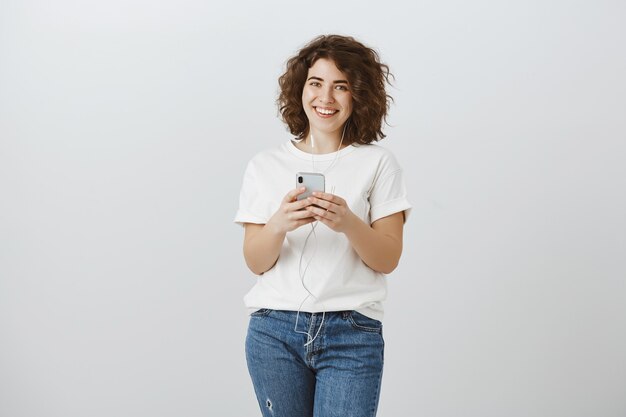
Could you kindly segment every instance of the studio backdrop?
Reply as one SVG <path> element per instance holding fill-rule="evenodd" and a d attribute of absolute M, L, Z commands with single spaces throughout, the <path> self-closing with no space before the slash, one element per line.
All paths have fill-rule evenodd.
<path fill-rule="evenodd" d="M 277 0 L 228 2 L 155 0 L 70 1 L 4 0 L 0 3 L 0 417 L 239 417 L 260 415 L 243 355 L 248 316 L 241 299 L 255 281 L 242 256 L 243 228 L 233 223 L 246 162 L 259 151 L 280 144 L 292 137 L 276 115 L 277 81 L 288 58 L 317 34 L 351 35 L 377 50 L 395 77 L 388 91 L 394 100 L 381 145 L 393 150 L 404 170 L 413 210 L 404 230 L 404 252 L 399 266 L 389 277 L 384 321 L 385 363 L 379 417 L 622 417 L 626 415 L 626 102 L 626 4 L 615 1 L 353 1 L 310 3 Z"/>

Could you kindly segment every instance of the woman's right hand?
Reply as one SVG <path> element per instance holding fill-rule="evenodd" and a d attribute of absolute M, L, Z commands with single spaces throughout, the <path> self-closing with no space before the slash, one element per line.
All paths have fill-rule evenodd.
<path fill-rule="evenodd" d="M 266 225 L 269 226 L 277 232 L 285 234 L 296 229 L 301 226 L 315 221 L 314 214 L 303 208 L 312 204 L 306 199 L 297 201 L 297 196 L 305 192 L 306 187 L 301 187 L 292 190 L 284 197 L 279 208 L 269 220 Z"/>

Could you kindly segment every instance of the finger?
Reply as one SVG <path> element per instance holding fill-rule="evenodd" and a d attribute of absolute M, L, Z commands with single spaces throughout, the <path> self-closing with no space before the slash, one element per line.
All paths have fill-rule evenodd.
<path fill-rule="evenodd" d="M 330 227 L 330 222 L 329 220 L 319 216 L 315 216 L 313 219 L 315 220 L 313 221 L 318 221 Z"/>
<path fill-rule="evenodd" d="M 339 197 L 333 194 L 329 193 L 314 191 L 316 192 L 312 192 L 313 196 L 324 200 L 332 202 L 336 204 L 340 204 L 344 200 Z"/>
<path fill-rule="evenodd" d="M 298 220 L 311 217 L 313 216 L 313 213 L 312 213 L 305 209 L 302 210 L 294 211 L 289 214 L 289 219 L 292 220 Z"/>
<path fill-rule="evenodd" d="M 332 212 L 325 209 L 318 208 L 314 206 L 309 206 L 305 209 L 310 212 L 316 216 L 331 220 L 335 218 L 335 213 Z"/>
<path fill-rule="evenodd" d="M 316 221 L 313 217 L 309 217 L 309 218 L 304 219 L 297 222 L 296 224 L 296 228 L 313 222 Z"/>
<path fill-rule="evenodd" d="M 292 190 L 287 193 L 283 200 L 285 202 L 292 202 L 299 195 L 303 193 L 306 189 L 307 188 L 303 186 Z"/>
<path fill-rule="evenodd" d="M 337 205 L 331 202 L 314 197 L 309 197 L 308 199 L 310 202 L 310 204 L 314 204 L 323 208 L 329 211 L 336 212 L 336 209 Z"/>
<path fill-rule="evenodd" d="M 308 206 L 312 204 L 309 200 L 305 198 L 306 199 L 298 200 L 293 202 L 287 203 L 287 208 L 290 210 L 301 210 Z"/>

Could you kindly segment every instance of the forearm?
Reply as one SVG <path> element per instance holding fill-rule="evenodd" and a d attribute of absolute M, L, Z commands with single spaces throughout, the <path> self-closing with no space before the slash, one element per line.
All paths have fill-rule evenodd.
<path fill-rule="evenodd" d="M 374 270 L 380 272 L 387 274 L 391 272 L 397 267 L 402 251 L 402 240 L 374 229 L 355 215 L 349 226 L 344 233 L 349 240 L 352 246 L 364 263 Z"/>
<path fill-rule="evenodd" d="M 244 257 L 247 265 L 253 273 L 260 275 L 272 268 L 279 256 L 285 236 L 285 233 L 280 232 L 268 224 L 267 223 L 244 241 Z"/>

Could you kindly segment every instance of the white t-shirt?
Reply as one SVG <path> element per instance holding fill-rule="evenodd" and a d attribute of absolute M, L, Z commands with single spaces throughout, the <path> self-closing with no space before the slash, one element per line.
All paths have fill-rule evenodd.
<path fill-rule="evenodd" d="M 234 221 L 239 224 L 250 223 L 265 224 L 278 209 L 285 195 L 296 186 L 296 172 L 324 172 L 326 190 L 346 200 L 349 208 L 368 225 L 381 218 L 403 211 L 407 220 L 411 207 L 407 199 L 403 171 L 390 151 L 376 144 L 362 145 L 351 145 L 337 152 L 319 155 L 307 153 L 297 148 L 291 139 L 278 148 L 261 152 L 254 156 L 247 165 L 240 194 L 239 208 Z M 277 262 L 271 269 L 257 277 L 257 282 L 244 298 L 244 302 L 250 313 L 262 308 L 310 312 L 354 310 L 374 319 L 383 320 L 383 301 L 387 292 L 385 274 L 373 270 L 362 261 L 344 234 L 335 232 L 320 222 L 316 222 L 315 233 L 310 236 L 305 246 L 305 241 L 311 230 L 311 223 L 287 233 Z"/>

